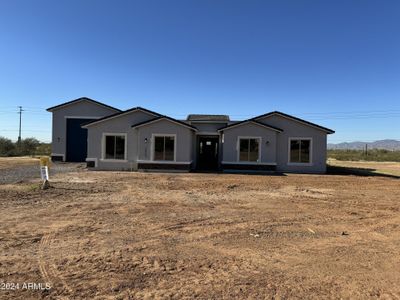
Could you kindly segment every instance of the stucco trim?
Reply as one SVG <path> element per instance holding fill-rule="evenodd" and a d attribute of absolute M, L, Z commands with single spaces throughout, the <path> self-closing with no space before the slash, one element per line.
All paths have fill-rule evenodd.
<path fill-rule="evenodd" d="M 98 159 L 96 158 L 86 158 L 86 162 L 90 161 L 94 161 L 95 163 L 95 167 L 98 167 Z"/>
<path fill-rule="evenodd" d="M 55 153 L 51 153 L 50 155 L 51 157 L 56 156 L 61 156 L 62 157 L 62 161 L 65 161 L 65 154 Z"/>
<path fill-rule="evenodd" d="M 209 131 L 211 132 L 202 131 L 204 132 L 200 131 L 198 132 L 196 132 L 195 135 L 199 135 L 214 136 L 220 136 L 221 134 L 217 132 L 216 132 Z"/>
<path fill-rule="evenodd" d="M 289 137 L 288 140 L 288 156 L 287 165 L 290 166 L 313 166 L 313 138 L 311 137 Z M 310 160 L 308 163 L 294 162 L 290 162 L 290 149 L 291 141 L 294 140 L 309 140 L 310 142 Z"/>
<path fill-rule="evenodd" d="M 128 162 L 127 157 L 127 147 L 128 143 L 127 138 L 127 133 L 104 133 L 103 131 L 102 135 L 101 144 L 101 157 L 100 161 L 105 162 Z M 106 136 L 124 136 L 124 159 L 106 159 L 105 156 L 105 140 Z"/>
<path fill-rule="evenodd" d="M 177 134 L 169 134 L 157 133 L 153 133 L 151 139 L 151 144 L 150 146 L 151 150 L 150 157 L 152 162 L 156 163 L 167 162 L 174 163 L 176 162 L 177 148 Z M 174 159 L 173 161 L 159 160 L 154 160 L 155 142 L 155 137 L 166 137 L 166 136 L 170 137 L 174 137 Z"/>
<path fill-rule="evenodd" d="M 180 164 L 184 165 L 193 163 L 192 162 L 192 161 L 179 162 L 175 161 L 160 161 L 144 160 L 139 160 L 136 162 L 144 164 L 174 164 L 172 165 Z"/>
<path fill-rule="evenodd" d="M 261 153 L 262 141 L 262 137 L 258 136 L 238 136 L 237 139 L 236 149 L 237 151 L 237 162 L 242 162 L 249 163 L 249 162 L 253 163 L 255 162 L 247 161 L 241 161 L 240 158 L 240 140 L 243 139 L 258 139 L 259 141 L 258 153 L 258 157 L 257 162 L 261 162 Z"/>
<path fill-rule="evenodd" d="M 278 164 L 274 162 L 268 162 L 264 163 L 260 162 L 252 162 L 236 161 L 235 162 L 229 161 L 222 161 L 221 164 L 226 164 L 239 165 L 237 164 L 246 165 L 268 165 L 275 166 Z"/>

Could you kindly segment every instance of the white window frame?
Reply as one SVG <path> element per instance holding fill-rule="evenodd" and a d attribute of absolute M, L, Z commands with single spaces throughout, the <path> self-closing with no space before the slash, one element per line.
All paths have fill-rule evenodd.
<path fill-rule="evenodd" d="M 313 164 L 313 138 L 311 137 L 289 137 L 288 140 L 288 161 L 287 165 L 298 166 L 312 166 Z M 310 141 L 310 145 L 309 162 L 305 163 L 299 162 L 292 162 L 290 161 L 291 151 L 291 141 L 294 140 L 308 140 Z"/>
<path fill-rule="evenodd" d="M 102 146 L 101 157 L 101 161 L 110 162 L 127 162 L 127 133 L 103 133 L 102 136 Z M 125 144 L 124 145 L 124 159 L 107 159 L 105 155 L 106 151 L 105 152 L 106 143 L 105 141 L 107 136 L 123 136 Z"/>
<path fill-rule="evenodd" d="M 176 162 L 177 146 L 177 135 L 175 134 L 170 134 L 154 133 L 156 134 L 152 134 L 151 143 L 151 161 L 154 162 Z M 172 160 L 156 160 L 154 159 L 155 143 L 155 137 L 174 137 L 174 159 Z"/>
<path fill-rule="evenodd" d="M 237 141 L 237 162 L 244 163 L 250 163 L 254 164 L 261 163 L 261 153 L 262 141 L 262 137 L 258 136 L 238 136 Z M 240 140 L 242 139 L 258 139 L 259 141 L 258 157 L 257 161 L 241 161 L 240 158 Z"/>

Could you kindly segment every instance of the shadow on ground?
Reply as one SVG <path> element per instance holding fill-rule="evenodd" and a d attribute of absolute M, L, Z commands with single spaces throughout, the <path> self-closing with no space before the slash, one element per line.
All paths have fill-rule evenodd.
<path fill-rule="evenodd" d="M 350 167 L 336 166 L 328 165 L 327 168 L 327 174 L 330 175 L 346 175 L 367 176 L 376 176 L 400 179 L 400 176 L 389 174 L 379 172 L 377 169 L 371 168 L 364 168 Z"/>

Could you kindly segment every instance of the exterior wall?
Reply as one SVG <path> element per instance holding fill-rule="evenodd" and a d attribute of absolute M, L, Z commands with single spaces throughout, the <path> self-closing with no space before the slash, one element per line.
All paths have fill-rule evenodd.
<path fill-rule="evenodd" d="M 317 173 L 326 173 L 326 158 L 327 136 L 326 132 L 278 115 L 273 115 L 264 118 L 256 119 L 260 122 L 283 129 L 283 132 L 277 135 L 277 154 L 276 158 L 277 166 L 277 171 L 286 172 Z M 295 137 L 312 138 L 312 159 L 311 164 L 289 164 L 289 144 L 288 142 L 290 137 Z"/>
<path fill-rule="evenodd" d="M 137 132 L 139 154 L 138 159 L 139 161 L 149 163 L 155 163 L 151 160 L 152 158 L 153 144 L 152 134 L 172 134 L 176 135 L 175 140 L 176 138 L 175 144 L 176 158 L 175 163 L 192 163 L 192 149 L 194 134 L 193 130 L 183 126 L 174 123 L 167 120 L 160 120 L 160 121 L 140 127 L 134 130 Z M 147 143 L 145 143 L 145 139 L 147 139 Z"/>
<path fill-rule="evenodd" d="M 223 145 L 222 149 L 223 153 L 222 158 L 222 162 L 225 169 L 229 165 L 225 165 L 225 163 L 231 163 L 233 166 L 233 163 L 252 165 L 259 164 L 276 164 L 276 147 L 277 135 L 280 135 L 277 132 L 251 123 L 248 123 L 223 131 Z M 239 153 L 238 140 L 239 137 L 257 137 L 261 138 L 260 147 L 261 154 L 261 158 L 260 162 L 251 162 L 247 163 L 243 162 L 239 162 L 239 158 L 238 157 Z"/>
<path fill-rule="evenodd" d="M 205 133 L 213 133 L 218 134 L 217 130 L 227 125 L 227 123 L 221 123 L 223 122 L 218 123 L 214 123 L 210 121 L 211 122 L 191 122 L 191 125 L 195 126 L 199 131 L 200 133 L 204 132 Z"/>
<path fill-rule="evenodd" d="M 64 161 L 66 157 L 66 121 L 67 117 L 75 117 L 93 119 L 104 117 L 112 114 L 118 111 L 90 102 L 86 101 L 81 101 L 76 103 L 55 109 L 52 113 L 52 156 L 59 160 L 62 156 Z"/>
<path fill-rule="evenodd" d="M 132 125 L 155 118 L 154 115 L 142 111 L 136 110 L 126 114 L 92 125 L 88 127 L 88 153 L 87 155 L 89 160 L 95 160 L 96 169 L 103 170 L 137 170 L 137 162 L 136 164 L 138 150 L 137 139 L 137 131 L 131 128 Z M 103 134 L 105 133 L 126 134 L 126 160 L 107 160 L 102 158 L 103 144 Z"/>

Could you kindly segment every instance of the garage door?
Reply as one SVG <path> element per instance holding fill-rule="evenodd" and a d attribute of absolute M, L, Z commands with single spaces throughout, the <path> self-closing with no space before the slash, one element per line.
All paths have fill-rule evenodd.
<path fill-rule="evenodd" d="M 66 161 L 73 162 L 84 162 L 87 157 L 87 129 L 81 128 L 82 124 L 92 121 L 91 119 L 67 119 L 67 140 L 66 138 L 67 146 Z"/>

